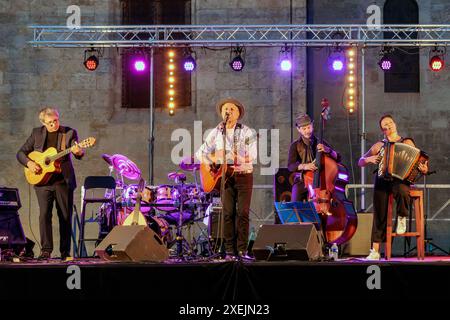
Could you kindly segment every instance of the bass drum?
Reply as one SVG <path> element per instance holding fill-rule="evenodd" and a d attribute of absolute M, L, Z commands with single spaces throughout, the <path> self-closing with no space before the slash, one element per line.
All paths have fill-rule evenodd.
<path fill-rule="evenodd" d="M 162 240 L 164 244 L 169 245 L 173 240 L 172 234 L 169 223 L 163 218 L 154 216 L 148 216 L 150 217 L 146 217 L 149 228 L 153 230 Z"/>

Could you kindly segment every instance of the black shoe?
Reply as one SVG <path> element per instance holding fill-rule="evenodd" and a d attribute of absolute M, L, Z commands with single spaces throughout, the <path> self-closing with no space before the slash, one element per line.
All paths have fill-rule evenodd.
<path fill-rule="evenodd" d="M 245 252 L 240 251 L 238 255 L 239 259 L 243 260 L 244 261 L 254 261 L 255 259 L 255 258 L 250 256 Z"/>
<path fill-rule="evenodd" d="M 37 258 L 39 261 L 48 260 L 51 258 L 51 253 L 48 251 L 42 251 L 39 257 Z"/>

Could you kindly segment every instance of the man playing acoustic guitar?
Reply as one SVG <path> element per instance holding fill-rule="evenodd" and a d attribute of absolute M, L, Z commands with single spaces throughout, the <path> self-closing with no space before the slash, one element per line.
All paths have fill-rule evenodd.
<path fill-rule="evenodd" d="M 34 186 L 36 193 L 40 210 L 39 222 L 41 243 L 41 253 L 39 257 L 40 260 L 49 259 L 53 248 L 52 221 L 52 215 L 53 203 L 56 202 L 56 206 L 60 227 L 60 245 L 61 259 L 65 260 L 70 256 L 71 236 L 71 222 L 73 203 L 73 193 L 76 186 L 76 180 L 70 154 L 63 157 L 60 162 L 61 172 L 52 174 L 49 179 L 41 184 Z M 39 112 L 39 120 L 44 125 L 33 129 L 31 135 L 17 153 L 17 158 L 20 163 L 25 166 L 34 174 L 39 175 L 44 170 L 41 166 L 27 156 L 32 152 L 37 151 L 42 152 L 52 147 L 59 151 L 70 148 L 76 159 L 81 159 L 84 154 L 84 150 L 77 145 L 78 138 L 76 130 L 68 127 L 60 126 L 59 119 L 59 113 L 56 108 L 46 107 Z"/>
<path fill-rule="evenodd" d="M 235 99 L 228 98 L 219 102 L 217 106 L 217 111 L 224 121 L 212 130 L 195 155 L 203 164 L 221 164 L 225 155 L 227 166 L 233 173 L 227 180 L 221 195 L 223 205 L 224 237 L 225 243 L 226 259 L 231 259 L 235 256 L 247 258 L 246 252 L 247 248 L 249 231 L 249 214 L 253 183 L 253 162 L 257 156 L 257 147 L 253 132 L 250 128 L 237 122 L 244 116 L 244 106 Z M 206 186 L 204 176 L 201 168 L 202 184 L 205 191 L 215 188 L 220 190 L 220 180 L 210 179 L 217 182 L 218 186 Z M 225 148 L 223 141 L 223 133 L 225 133 Z M 221 170 L 216 171 L 220 175 Z"/>

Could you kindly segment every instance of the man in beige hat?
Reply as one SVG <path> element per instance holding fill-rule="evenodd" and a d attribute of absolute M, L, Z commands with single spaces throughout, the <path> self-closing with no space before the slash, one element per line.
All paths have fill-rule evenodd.
<path fill-rule="evenodd" d="M 219 102 L 216 107 L 218 113 L 221 117 L 223 121 L 220 123 L 210 132 L 205 141 L 196 153 L 196 158 L 203 163 L 214 164 L 218 164 L 223 163 L 224 158 L 229 168 L 235 169 L 233 175 L 226 180 L 225 189 L 220 191 L 223 205 L 223 231 L 224 247 L 227 260 L 237 256 L 247 258 L 247 249 L 249 229 L 249 214 L 253 183 L 253 162 L 257 157 L 257 150 L 256 139 L 253 139 L 254 135 L 250 128 L 238 122 L 244 115 L 245 109 L 242 103 L 230 97 Z"/>
<path fill-rule="evenodd" d="M 308 197 L 308 191 L 304 184 L 302 175 L 304 171 L 316 171 L 317 167 L 315 161 L 315 155 L 317 151 L 327 154 L 338 162 L 342 161 L 339 153 L 332 149 L 330 145 L 323 140 L 323 144 L 318 143 L 318 139 L 314 136 L 314 129 L 312 119 L 306 114 L 301 114 L 296 119 L 295 124 L 299 134 L 299 138 L 290 145 L 288 157 L 288 167 L 289 171 L 298 173 L 295 176 L 292 191 L 291 201 L 305 201 Z"/>

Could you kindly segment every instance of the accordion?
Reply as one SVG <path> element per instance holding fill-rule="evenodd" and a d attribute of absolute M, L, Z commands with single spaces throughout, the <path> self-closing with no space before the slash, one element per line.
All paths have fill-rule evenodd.
<path fill-rule="evenodd" d="M 385 142 L 384 146 L 380 151 L 380 155 L 382 158 L 379 164 L 378 172 L 378 176 L 391 181 L 394 177 L 408 182 L 413 183 L 418 179 L 420 172 L 418 168 L 419 163 L 425 163 L 430 158 L 426 153 L 410 145 L 402 143 Z"/>

